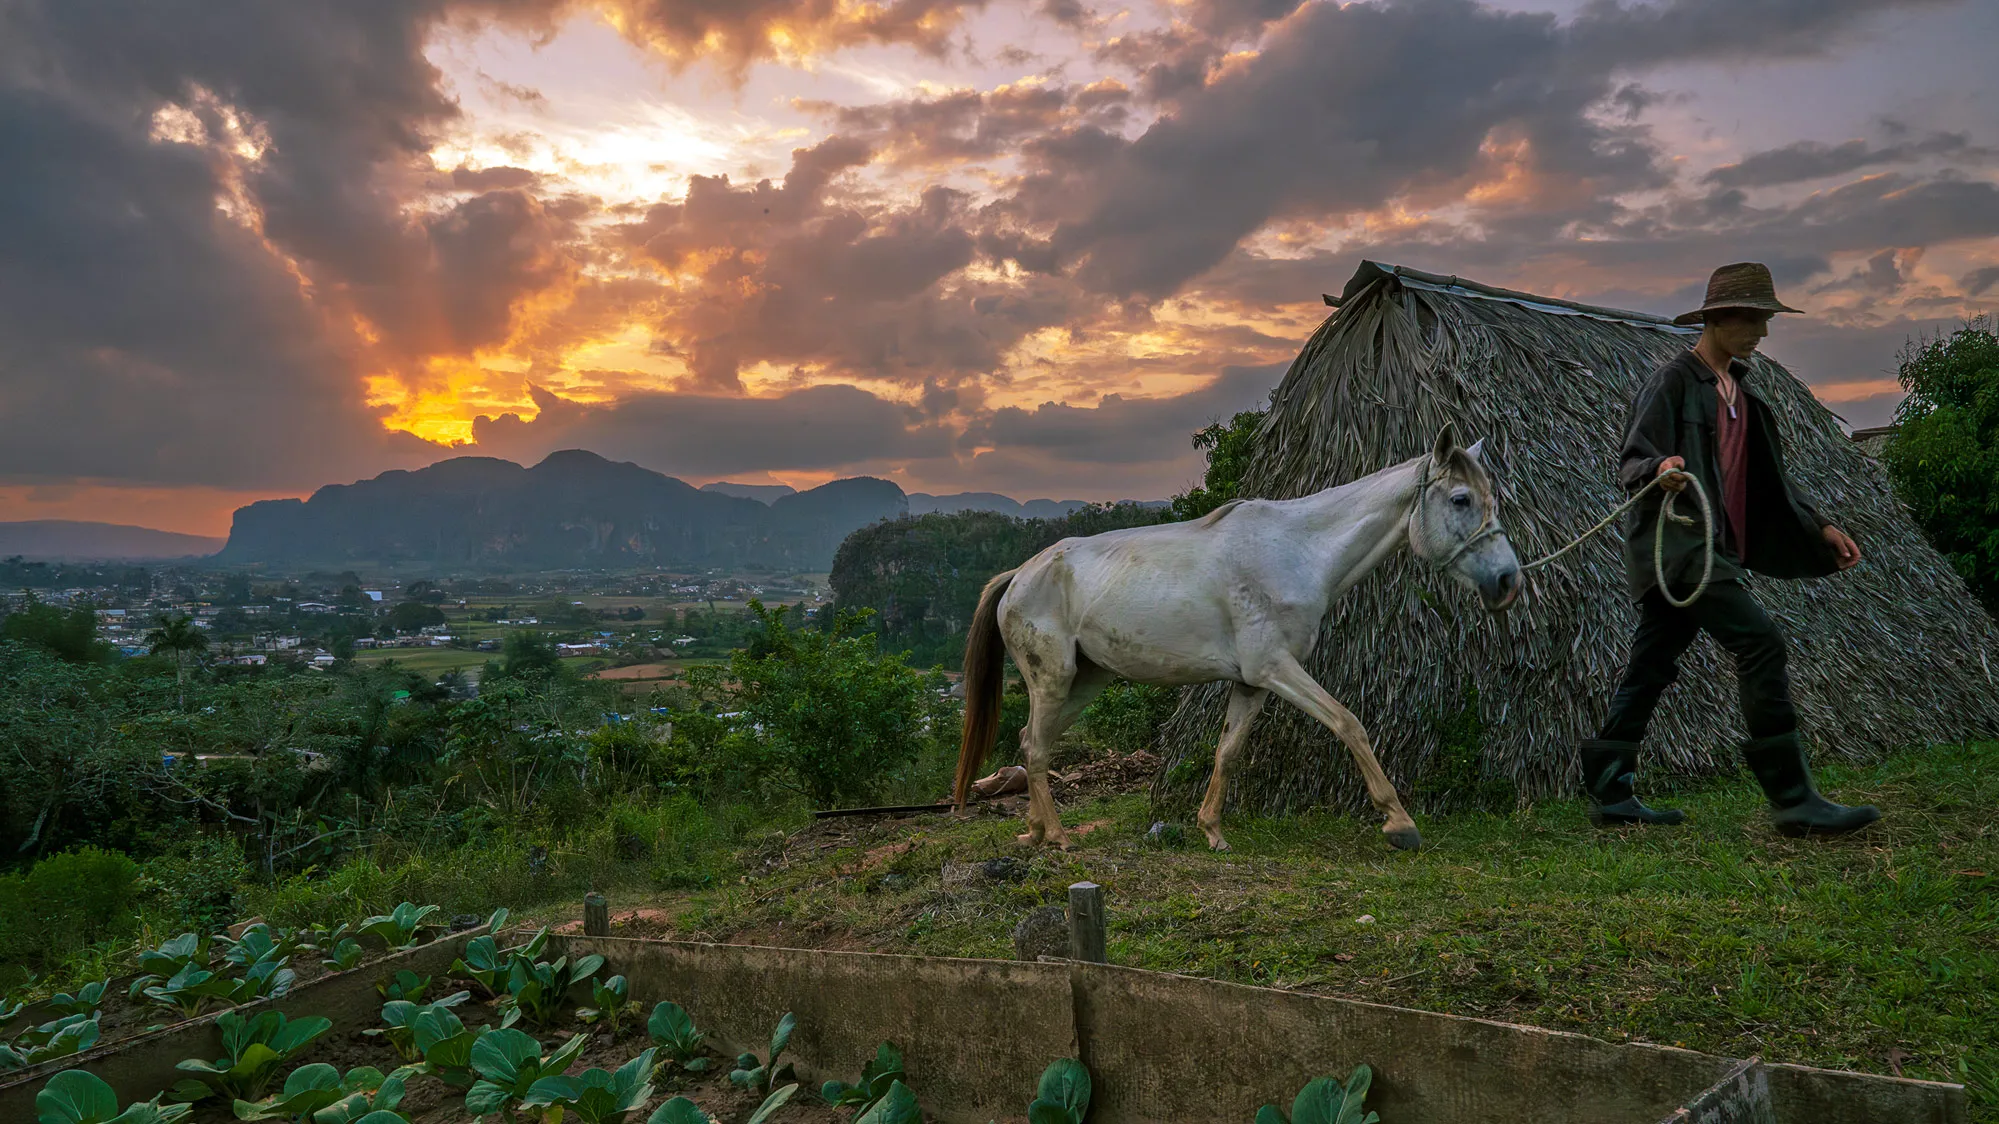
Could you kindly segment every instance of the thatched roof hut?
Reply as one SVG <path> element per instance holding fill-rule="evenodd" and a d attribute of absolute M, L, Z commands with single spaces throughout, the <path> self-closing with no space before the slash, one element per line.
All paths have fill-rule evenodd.
<path fill-rule="evenodd" d="M 1446 421 L 1467 441 L 1483 436 L 1509 534 L 1523 560 L 1541 557 L 1593 524 L 1622 498 L 1614 474 L 1629 402 L 1649 374 L 1698 334 L 1659 317 L 1526 294 L 1367 261 L 1285 375 L 1258 436 L 1244 495 L 1292 498 L 1370 473 L 1423 451 Z M 1532 597 L 1504 618 L 1490 618 L 1471 597 L 1404 554 L 1334 604 L 1309 669 L 1368 726 L 1384 766 L 1401 790 L 1434 807 L 1471 783 L 1511 780 L 1524 796 L 1574 791 L 1575 745 L 1602 722 L 1636 616 L 1621 577 L 1618 533 L 1611 530 L 1534 576 Z M 1794 476 L 1863 547 L 1866 561 L 1849 573 L 1811 582 L 1755 581 L 1756 594 L 1789 631 L 1795 699 L 1815 751 L 1861 759 L 1895 747 L 1994 736 L 1999 719 L 1999 630 L 1893 497 L 1882 468 L 1841 432 L 1833 414 L 1782 366 L 1759 356 L 1749 381 L 1776 409 Z M 1356 805 L 1363 799 L 1356 772 L 1334 738 L 1293 707 L 1268 706 L 1233 777 L 1231 805 L 1270 813 L 1320 803 Z M 1647 743 L 1655 773 L 1734 772 L 1742 730 L 1732 666 L 1703 636 L 1656 716 Z M 1163 737 L 1166 762 L 1155 795 L 1178 803 L 1204 783 L 1221 720 L 1225 688 L 1189 689 Z M 1462 747 L 1476 738 L 1476 766 Z"/>

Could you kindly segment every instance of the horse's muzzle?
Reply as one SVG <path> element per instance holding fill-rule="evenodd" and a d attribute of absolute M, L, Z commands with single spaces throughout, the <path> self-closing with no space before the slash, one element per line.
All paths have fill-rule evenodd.
<path fill-rule="evenodd" d="M 1525 585 L 1524 575 L 1517 568 L 1505 571 L 1481 587 L 1481 595 L 1489 611 L 1495 613 L 1505 612 L 1517 600 Z"/>

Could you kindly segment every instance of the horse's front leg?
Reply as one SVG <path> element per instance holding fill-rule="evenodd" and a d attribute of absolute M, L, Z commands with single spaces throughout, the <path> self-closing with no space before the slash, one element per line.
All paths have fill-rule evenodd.
<path fill-rule="evenodd" d="M 1365 730 L 1357 718 L 1327 692 L 1289 652 L 1279 652 L 1260 669 L 1258 684 L 1278 694 L 1328 727 L 1346 744 L 1362 774 L 1372 805 L 1386 817 L 1383 831 L 1392 847 L 1411 851 L 1421 847 L 1421 836 L 1374 755 Z"/>
<path fill-rule="evenodd" d="M 1233 759 L 1247 740 L 1248 733 L 1268 694 L 1266 690 L 1241 683 L 1233 683 L 1223 730 L 1217 746 L 1215 762 L 1207 792 L 1196 820 L 1205 834 L 1213 851 L 1230 850 L 1220 829 L 1221 813 L 1226 794 L 1227 772 Z"/>

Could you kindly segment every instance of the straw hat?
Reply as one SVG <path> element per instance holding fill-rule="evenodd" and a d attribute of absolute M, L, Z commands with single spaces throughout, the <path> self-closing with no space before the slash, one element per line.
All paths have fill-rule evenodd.
<path fill-rule="evenodd" d="M 1745 262 L 1720 267 L 1711 275 L 1703 307 L 1676 317 L 1673 323 L 1684 325 L 1703 323 L 1706 312 L 1726 309 L 1748 309 L 1772 312 L 1800 313 L 1802 311 L 1783 304 L 1776 297 L 1773 280 L 1768 267 L 1761 263 Z"/>

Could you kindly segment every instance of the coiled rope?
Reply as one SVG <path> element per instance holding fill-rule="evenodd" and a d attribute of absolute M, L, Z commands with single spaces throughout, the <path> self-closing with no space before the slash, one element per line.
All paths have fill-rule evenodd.
<path fill-rule="evenodd" d="M 1670 605 L 1679 608 L 1689 607 L 1702 596 L 1711 578 L 1714 559 L 1714 527 L 1709 500 L 1697 477 L 1679 470 L 1657 476 L 1627 501 L 1611 511 L 1603 520 L 1558 550 L 1520 568 L 1523 573 L 1546 566 L 1608 527 L 1621 515 L 1637 505 L 1649 491 L 1662 485 L 1670 475 L 1683 475 L 1699 503 L 1703 527 L 1704 564 L 1700 580 L 1688 597 L 1683 600 L 1675 598 L 1670 591 L 1663 569 L 1663 539 L 1666 520 L 1670 519 L 1683 525 L 1693 525 L 1693 518 L 1675 513 L 1674 506 L 1681 493 L 1668 490 L 1661 511 L 1661 516 L 1655 528 L 1653 559 L 1657 584 L 1661 594 Z"/>

